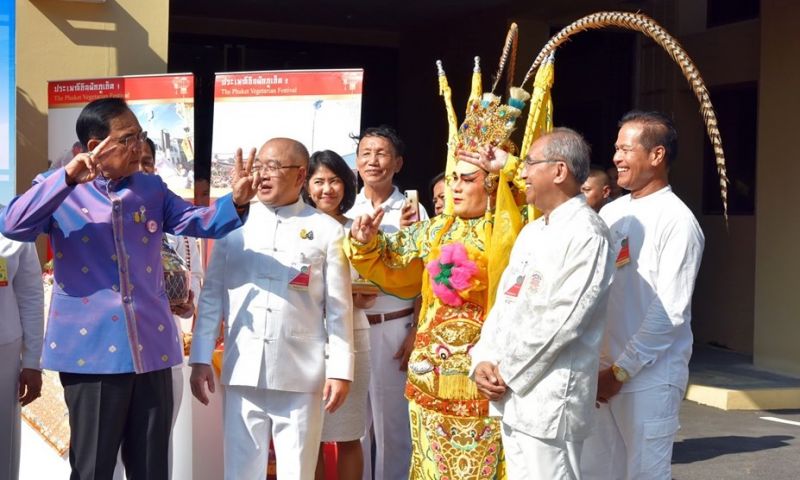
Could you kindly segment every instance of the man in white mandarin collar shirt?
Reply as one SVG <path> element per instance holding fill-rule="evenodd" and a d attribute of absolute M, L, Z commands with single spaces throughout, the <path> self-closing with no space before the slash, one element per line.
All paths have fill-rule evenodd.
<path fill-rule="evenodd" d="M 253 164 L 261 173 L 261 182 L 257 193 L 258 201 L 251 204 L 249 216 L 243 227 L 215 243 L 199 302 L 199 311 L 189 362 L 193 368 L 190 382 L 194 396 L 207 405 L 206 387 L 213 392 L 216 386 L 210 364 L 222 317 L 225 321 L 225 344 L 221 380 L 225 388 L 224 419 L 224 467 L 226 480 L 265 479 L 270 439 L 274 438 L 278 478 L 313 479 L 322 428 L 322 408 L 332 413 L 344 402 L 354 370 L 351 280 L 349 263 L 342 250 L 343 228 L 333 218 L 305 204 L 299 195 L 305 180 L 309 156 L 304 146 L 293 139 L 276 138 L 264 143 Z"/>
<path fill-rule="evenodd" d="M 600 312 L 606 300 L 613 269 L 608 228 L 586 202 L 580 188 L 589 173 L 589 147 L 579 134 L 570 129 L 558 128 L 534 142 L 525 161 L 526 199 L 544 214 L 523 228 L 514 245 L 509 263 L 501 279 L 495 303 L 482 329 L 480 341 L 471 349 L 472 376 L 482 394 L 491 400 L 490 412 L 502 416 L 502 438 L 509 479 L 578 479 L 582 444 L 589 431 L 594 409 L 599 347 L 604 325 Z"/>

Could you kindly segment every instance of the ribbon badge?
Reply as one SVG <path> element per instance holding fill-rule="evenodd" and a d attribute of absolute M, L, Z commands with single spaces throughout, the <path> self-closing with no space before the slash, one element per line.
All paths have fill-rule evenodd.
<path fill-rule="evenodd" d="M 142 223 L 146 222 L 146 208 L 142 205 L 140 207 L 138 212 L 134 212 L 133 217 L 135 223 Z"/>

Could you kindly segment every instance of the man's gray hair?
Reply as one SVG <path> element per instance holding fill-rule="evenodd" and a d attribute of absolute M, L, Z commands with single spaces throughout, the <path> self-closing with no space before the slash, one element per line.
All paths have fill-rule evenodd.
<path fill-rule="evenodd" d="M 588 177 L 590 168 L 590 157 L 591 149 L 581 134 L 569 128 L 563 127 L 558 127 L 542 137 L 548 140 L 543 150 L 544 159 L 562 161 L 567 165 L 568 169 L 576 179 L 579 185 L 584 183 Z"/>

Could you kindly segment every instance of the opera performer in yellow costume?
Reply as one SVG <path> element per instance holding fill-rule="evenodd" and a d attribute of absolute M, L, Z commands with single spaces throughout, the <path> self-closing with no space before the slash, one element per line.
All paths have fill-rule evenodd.
<path fill-rule="evenodd" d="M 514 201 L 513 182 L 519 161 L 512 156 L 498 176 L 466 162 L 456 162 L 455 152 L 493 146 L 508 148 L 507 140 L 529 95 L 521 89 L 511 88 L 508 104 L 501 104 L 498 96 L 488 93 L 481 95 L 478 85 L 478 95 L 472 95 L 467 108 L 467 119 L 450 141 L 447 174 L 447 200 L 445 213 L 392 234 L 386 234 L 378 230 L 383 212 L 379 209 L 355 220 L 345 247 L 352 264 L 362 276 L 378 285 L 384 292 L 403 298 L 413 298 L 421 293 L 423 299 L 414 348 L 409 361 L 406 395 L 409 401 L 412 442 L 412 457 L 409 478 L 423 480 L 504 479 L 505 475 L 499 420 L 488 417 L 488 401 L 480 395 L 474 383 L 469 379 L 470 349 L 478 341 L 484 320 L 491 306 L 499 277 L 507 263 L 511 247 L 522 222 L 520 211 Z M 445 73 L 440 69 L 440 83 Z"/>

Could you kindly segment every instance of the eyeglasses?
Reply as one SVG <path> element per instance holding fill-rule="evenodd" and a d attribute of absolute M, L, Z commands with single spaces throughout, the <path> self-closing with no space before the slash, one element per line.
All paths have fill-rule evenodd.
<path fill-rule="evenodd" d="M 546 163 L 556 163 L 561 162 L 561 160 L 551 159 L 534 160 L 534 159 L 528 157 L 524 161 L 525 165 L 529 167 L 539 164 Z"/>
<path fill-rule="evenodd" d="M 282 165 L 277 161 L 271 160 L 266 162 L 262 163 L 258 161 L 254 162 L 253 167 L 254 169 L 259 171 L 262 173 L 266 173 L 271 176 L 276 174 L 285 169 L 298 169 L 302 167 L 299 165 Z"/>
<path fill-rule="evenodd" d="M 128 135 L 115 140 L 121 144 L 126 148 L 129 148 L 137 144 L 145 142 L 147 138 L 147 131 L 143 131 L 137 134 Z"/>

